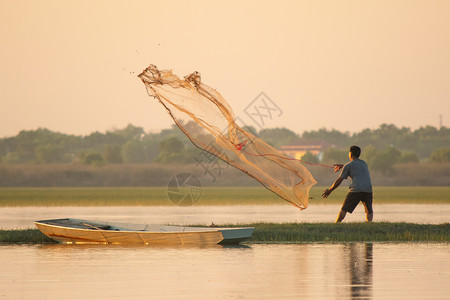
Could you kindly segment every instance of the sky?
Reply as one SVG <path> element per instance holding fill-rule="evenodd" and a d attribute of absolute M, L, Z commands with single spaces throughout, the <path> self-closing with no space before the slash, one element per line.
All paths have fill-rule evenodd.
<path fill-rule="evenodd" d="M 242 124 L 262 128 L 285 127 L 298 133 L 323 128 L 352 132 L 375 128 L 384 123 L 415 129 L 425 125 L 439 126 L 441 117 L 443 126 L 450 126 L 450 1 L 443 0 L 367 1 L 174 1 L 60 1 L 14 1 L 0 0 L 0 137 L 13 136 L 23 130 L 30 130 L 42 127 L 63 133 L 84 135 L 96 131 L 114 130 L 132 124 L 155 133 L 174 124 L 163 107 L 147 95 L 143 82 L 136 76 L 151 63 L 162 69 L 172 69 L 180 78 L 198 70 L 202 76 L 202 82 L 218 90 L 231 106 Z M 264 121 L 251 110 L 257 107 L 264 109 L 263 101 L 273 108 L 271 116 L 266 108 Z"/>

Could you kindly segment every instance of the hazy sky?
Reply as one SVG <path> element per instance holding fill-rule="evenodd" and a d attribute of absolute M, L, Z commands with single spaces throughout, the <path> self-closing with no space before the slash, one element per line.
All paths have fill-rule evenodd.
<path fill-rule="evenodd" d="M 202 82 L 215 88 L 226 98 L 237 116 L 249 125 L 254 125 L 244 110 L 262 91 L 283 111 L 266 120 L 266 127 L 286 127 L 296 132 L 324 128 L 353 132 L 376 127 L 385 122 L 415 129 L 424 125 L 438 126 L 440 114 L 446 127 L 450 125 L 450 1 L 411 1 L 311 1 L 106 1 L 14 1 L 0 0 L 0 137 L 16 135 L 20 130 L 42 127 L 66 133 L 86 134 L 96 130 L 103 131 L 123 127 L 130 123 L 154 131 L 171 126 L 172 122 L 161 105 L 147 95 L 143 84 L 136 75 L 151 63 L 162 69 L 171 69 L 181 77 L 198 70 L 202 75 Z"/>

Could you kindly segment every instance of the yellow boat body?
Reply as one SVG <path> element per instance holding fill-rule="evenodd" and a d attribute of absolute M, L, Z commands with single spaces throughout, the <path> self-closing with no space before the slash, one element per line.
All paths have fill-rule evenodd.
<path fill-rule="evenodd" d="M 193 227 L 161 225 L 131 224 L 101 222 L 93 221 L 67 218 L 69 219 L 60 219 L 37 221 L 34 223 L 40 231 L 50 238 L 61 243 L 90 244 L 133 244 L 156 245 L 183 245 L 202 246 L 233 243 L 235 244 L 250 237 L 254 231 L 254 227 L 240 228 L 227 228 Z"/>

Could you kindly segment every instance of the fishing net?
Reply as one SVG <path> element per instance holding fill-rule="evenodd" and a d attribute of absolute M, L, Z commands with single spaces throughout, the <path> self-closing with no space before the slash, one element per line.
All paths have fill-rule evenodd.
<path fill-rule="evenodd" d="M 159 100 L 173 119 L 176 124 L 197 147 L 214 155 L 262 183 L 265 187 L 300 209 L 308 207 L 309 190 L 316 182 L 312 175 L 300 162 L 293 160 L 264 142 L 264 141 L 239 127 L 236 123 L 232 109 L 222 96 L 215 90 L 201 82 L 199 73 L 195 72 L 187 76 L 183 80 L 173 74 L 171 70 L 159 70 L 155 65 L 150 65 L 139 76 L 146 86 L 149 95 Z"/>

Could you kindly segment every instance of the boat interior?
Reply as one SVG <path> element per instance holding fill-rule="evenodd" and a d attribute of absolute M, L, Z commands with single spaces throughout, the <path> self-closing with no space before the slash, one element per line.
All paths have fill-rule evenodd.
<path fill-rule="evenodd" d="M 80 229 L 98 230 L 119 231 L 134 231 L 157 232 L 183 232 L 216 231 L 218 230 L 218 228 L 208 227 L 197 227 L 175 226 L 168 225 L 150 224 L 130 224 L 126 223 L 106 222 L 95 222 L 93 221 L 68 218 L 64 219 L 60 219 L 37 221 L 39 223 L 43 223 L 48 225 L 66 227 Z"/>

